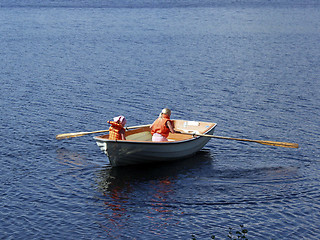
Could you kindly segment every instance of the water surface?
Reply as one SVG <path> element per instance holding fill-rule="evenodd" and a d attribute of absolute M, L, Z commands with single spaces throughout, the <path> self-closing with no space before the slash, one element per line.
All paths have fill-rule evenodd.
<path fill-rule="evenodd" d="M 140 1 L 134 7 L 127 2 L 109 3 L 70 1 L 42 2 L 0 1 L 0 78 L 1 82 L 0 107 L 0 144 L 1 161 L 0 175 L 1 211 L 0 237 L 6 239 L 189 239 L 193 233 L 200 239 L 209 239 L 212 234 L 219 239 L 226 239 L 230 227 L 238 230 L 241 223 L 249 230 L 248 239 L 318 239 L 320 235 L 319 140 L 320 87 L 319 80 L 320 39 L 319 6 L 316 1 L 271 1 L 267 4 L 261 1 L 226 2 L 182 3 L 178 1 L 169 3 Z M 107 158 L 97 147 L 91 135 L 62 141 L 55 140 L 55 135 L 60 133 L 99 130 L 108 128 L 106 121 L 120 114 L 126 115 L 129 126 L 151 123 L 164 106 L 172 108 L 172 118 L 217 122 L 216 135 L 243 138 L 295 142 L 301 144 L 299 149 L 276 148 L 257 144 L 214 139 L 196 156 L 176 163 L 115 169 L 111 168 Z"/>

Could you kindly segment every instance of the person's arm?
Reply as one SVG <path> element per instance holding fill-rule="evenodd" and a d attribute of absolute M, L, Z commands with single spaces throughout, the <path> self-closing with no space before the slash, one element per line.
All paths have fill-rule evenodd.
<path fill-rule="evenodd" d="M 150 128 L 151 130 L 154 124 L 155 124 L 156 120 L 151 124 Z"/>
<path fill-rule="evenodd" d="M 175 131 L 172 125 L 171 121 L 167 121 L 167 126 L 170 130 L 171 133 L 175 133 Z"/>
<path fill-rule="evenodd" d="M 120 133 L 122 140 L 126 140 L 125 134 L 125 130 L 124 129 L 122 130 L 121 131 Z"/>

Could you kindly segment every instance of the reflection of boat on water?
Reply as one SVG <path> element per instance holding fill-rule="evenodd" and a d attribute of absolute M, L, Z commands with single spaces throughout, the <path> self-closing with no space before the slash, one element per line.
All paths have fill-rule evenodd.
<path fill-rule="evenodd" d="M 179 224 L 181 215 L 184 214 L 180 207 L 174 202 L 172 202 L 172 198 L 175 194 L 176 188 L 176 183 L 179 179 L 192 173 L 194 175 L 198 173 L 200 175 L 202 171 L 207 169 L 211 166 L 212 158 L 209 150 L 202 150 L 192 157 L 183 160 L 170 163 L 162 163 L 154 165 L 141 165 L 119 168 L 114 168 L 107 166 L 98 172 L 96 180 L 98 185 L 99 191 L 103 194 L 99 198 L 104 206 L 100 215 L 105 217 L 106 221 L 100 223 L 101 227 L 106 231 L 111 238 L 121 238 L 122 231 L 127 231 L 126 226 L 138 222 L 140 225 L 147 224 L 158 238 L 159 231 L 163 231 L 172 224 Z"/>
<path fill-rule="evenodd" d="M 208 142 L 211 138 L 194 135 L 188 135 L 176 133 L 169 133 L 168 142 L 152 142 L 152 138 L 149 127 L 144 127 L 138 129 L 126 131 L 126 140 L 109 140 L 109 135 L 94 137 L 101 150 L 107 155 L 112 166 L 123 166 L 136 164 L 157 163 L 165 161 L 173 161 L 189 157 L 202 149 Z M 216 123 L 179 120 L 173 120 L 174 129 L 183 133 L 202 134 L 212 135 L 216 126 Z"/>

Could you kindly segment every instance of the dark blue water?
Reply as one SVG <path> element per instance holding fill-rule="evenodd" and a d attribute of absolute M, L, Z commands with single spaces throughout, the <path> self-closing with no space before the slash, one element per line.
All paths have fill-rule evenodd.
<path fill-rule="evenodd" d="M 320 7 L 318 1 L 159 1 L 1 1 L 0 2 L 0 153 L 1 159 L 0 176 L 0 239 L 190 239 L 193 234 L 199 239 L 209 239 L 212 234 L 219 239 L 227 239 L 229 227 L 239 231 L 239 224 L 245 224 L 249 239 L 320 239 L 320 233 L 320 139 L 320 47 Z M 129 126 L 151 123 L 163 107 L 172 108 L 174 118 L 217 122 L 216 134 L 224 136 L 300 143 L 300 149 L 277 148 L 258 144 L 212 139 L 203 150 L 193 158 L 169 164 L 111 169 L 107 158 L 98 148 L 90 135 L 61 141 L 55 140 L 55 135 L 61 133 L 107 129 L 106 121 L 120 114 L 126 115 Z"/>

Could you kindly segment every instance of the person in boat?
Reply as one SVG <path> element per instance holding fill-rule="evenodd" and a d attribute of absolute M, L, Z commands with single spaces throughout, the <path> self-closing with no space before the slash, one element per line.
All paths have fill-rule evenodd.
<path fill-rule="evenodd" d="M 167 108 L 164 108 L 157 119 L 154 122 L 150 127 L 151 128 L 152 140 L 152 141 L 157 142 L 164 142 L 168 141 L 168 137 L 170 132 L 173 133 L 175 133 L 175 131 L 173 127 L 173 123 L 170 119 L 171 114 L 171 110 Z"/>
<path fill-rule="evenodd" d="M 118 116 L 113 119 L 113 121 L 108 121 L 109 125 L 110 123 L 111 125 L 109 129 L 109 139 L 112 140 L 126 140 L 125 135 L 125 129 L 124 127 L 126 123 L 126 120 L 124 116 Z"/>

